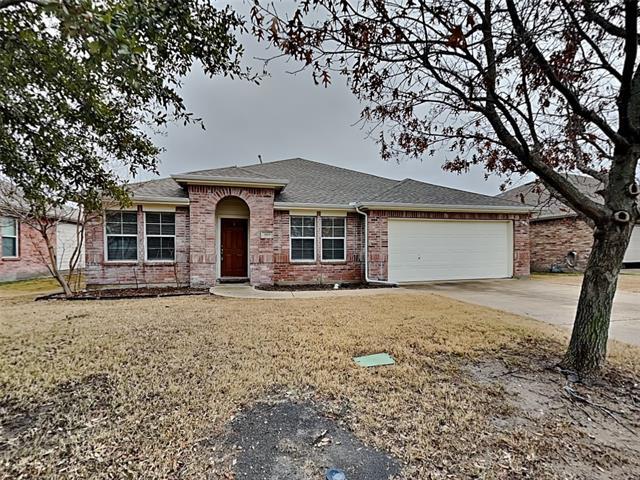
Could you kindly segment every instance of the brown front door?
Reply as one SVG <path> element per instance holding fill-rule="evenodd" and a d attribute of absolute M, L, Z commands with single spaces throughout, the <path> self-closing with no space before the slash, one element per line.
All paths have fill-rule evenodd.
<path fill-rule="evenodd" d="M 247 277 L 247 227 L 248 223 L 246 219 L 241 219 L 221 218 L 221 240 L 220 244 L 221 252 L 221 277 Z"/>

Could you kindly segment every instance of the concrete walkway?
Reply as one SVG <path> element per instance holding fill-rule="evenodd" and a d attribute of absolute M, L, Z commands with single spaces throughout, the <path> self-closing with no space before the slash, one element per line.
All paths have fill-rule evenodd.
<path fill-rule="evenodd" d="M 304 298 L 325 298 L 349 296 L 366 296 L 384 294 L 390 294 L 409 293 L 404 288 L 381 288 L 359 289 L 317 290 L 319 291 L 274 291 L 260 290 L 248 285 L 239 284 L 224 284 L 215 286 L 210 289 L 211 294 L 222 297 L 254 299 L 281 299 Z"/>
<path fill-rule="evenodd" d="M 526 316 L 568 329 L 572 327 L 577 307 L 580 286 L 561 284 L 536 279 L 534 280 L 499 280 L 444 283 L 410 287 L 410 289 L 439 294 L 470 303 L 486 306 L 516 314 Z M 640 294 L 618 290 L 614 302 L 610 332 L 610 337 L 624 342 L 640 345 Z"/>

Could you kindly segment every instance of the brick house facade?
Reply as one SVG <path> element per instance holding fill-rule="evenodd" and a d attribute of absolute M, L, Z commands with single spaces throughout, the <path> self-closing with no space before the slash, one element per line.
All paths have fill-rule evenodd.
<path fill-rule="evenodd" d="M 565 270 L 571 268 L 567 265 L 567 261 L 571 262 L 574 270 L 583 271 L 586 267 L 593 243 L 593 230 L 585 221 L 576 216 L 536 221 L 530 223 L 531 261 L 531 270 L 535 272 L 547 272 L 553 269 L 560 269 Z"/>
<path fill-rule="evenodd" d="M 10 281 L 40 277 L 48 275 L 49 271 L 47 267 L 47 262 L 48 254 L 46 245 L 41 236 L 34 228 L 24 223 L 17 222 L 17 255 L 3 255 L 0 249 L 0 282 L 5 281 Z M 52 234 L 55 243 L 55 231 Z"/>
<path fill-rule="evenodd" d="M 137 231 L 124 242 L 117 238 L 125 227 L 114 222 L 111 233 L 107 233 L 110 224 L 99 217 L 86 227 L 86 280 L 89 288 L 112 286 L 211 286 L 226 278 L 249 281 L 253 285 L 363 282 L 366 265 L 370 280 L 388 280 L 388 218 L 463 221 L 499 221 L 510 224 L 513 258 L 511 276 L 527 276 L 529 271 L 528 211 L 509 202 L 495 202 L 489 197 L 423 184 L 418 187 L 428 192 L 462 197 L 460 202 L 478 202 L 477 206 L 452 206 L 450 210 L 434 211 L 431 205 L 416 202 L 414 209 L 394 210 L 347 201 L 361 196 L 387 188 L 404 188 L 404 183 L 297 159 L 249 167 L 233 167 L 193 173 L 141 184 L 133 192 L 134 209 L 127 214 L 127 228 L 133 231 L 133 223 L 137 222 Z M 156 217 L 163 214 L 172 227 L 167 239 L 174 250 L 170 259 L 152 259 L 147 219 Z M 130 242 L 128 260 L 109 260 L 110 249 Z M 224 274 L 231 261 L 235 263 L 239 276 Z M 410 192 L 414 197 L 422 192 L 412 183 Z M 234 219 L 233 225 L 224 223 L 224 219 Z M 367 216 L 367 233 L 365 237 L 365 211 Z M 365 241 L 368 256 L 365 260 Z"/>

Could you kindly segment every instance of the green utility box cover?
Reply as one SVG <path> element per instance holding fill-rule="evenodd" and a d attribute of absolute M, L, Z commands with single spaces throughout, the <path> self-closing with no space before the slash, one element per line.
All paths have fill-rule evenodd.
<path fill-rule="evenodd" d="M 379 353 L 375 354 L 358 357 L 354 357 L 353 359 L 359 366 L 364 367 L 373 367 L 380 366 L 391 365 L 395 364 L 395 360 L 389 354 L 385 353 Z"/>

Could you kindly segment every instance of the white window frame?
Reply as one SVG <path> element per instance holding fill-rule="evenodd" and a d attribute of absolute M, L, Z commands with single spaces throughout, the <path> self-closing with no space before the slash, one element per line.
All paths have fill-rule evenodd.
<path fill-rule="evenodd" d="M 104 229 L 103 227 L 104 235 L 104 261 L 107 263 L 137 263 L 139 255 L 138 248 L 139 250 L 139 222 L 137 210 L 106 210 L 104 213 Z M 108 242 L 108 237 L 135 237 L 136 241 L 136 259 L 114 260 L 109 259 Z M 107 215 L 111 213 L 134 213 L 136 216 L 136 225 L 137 227 L 135 235 L 131 234 L 117 234 L 107 233 Z"/>
<path fill-rule="evenodd" d="M 317 259 L 317 215 L 289 215 L 289 257 L 290 263 L 316 263 Z M 292 237 L 291 232 L 291 220 L 294 218 L 314 218 L 314 236 L 312 237 L 305 236 L 299 237 Z M 312 239 L 314 242 L 314 249 L 313 251 L 314 255 L 313 259 L 293 259 L 292 252 L 292 242 L 294 238 L 304 240 L 308 240 Z M 304 219 L 302 228 L 304 233 Z"/>
<path fill-rule="evenodd" d="M 1 243 L 0 246 L 0 258 L 9 259 L 15 259 L 19 258 L 20 254 L 20 247 L 19 243 L 20 231 L 20 224 L 17 218 L 11 217 L 0 216 L 0 224 L 2 227 L 6 226 L 2 223 L 8 220 L 13 222 L 15 232 L 15 236 L 9 235 L 4 235 L 0 229 L 0 238 L 11 238 L 15 239 L 15 246 L 16 254 L 12 256 L 3 256 L 2 254 Z"/>
<path fill-rule="evenodd" d="M 321 217 L 320 236 L 320 246 L 321 256 L 322 262 L 327 263 L 342 263 L 346 261 L 347 247 L 347 217 Z M 324 250 L 323 246 L 324 240 L 343 240 L 343 257 L 340 259 L 324 259 Z M 334 221 L 335 220 L 342 220 L 344 223 L 344 235 L 341 237 L 325 237 L 323 234 L 323 227 L 322 223 L 325 219 Z"/>
<path fill-rule="evenodd" d="M 145 211 L 144 214 L 144 223 L 145 243 L 144 247 L 145 257 L 145 262 L 154 263 L 168 263 L 172 264 L 176 262 L 176 255 L 177 251 L 176 240 L 176 211 Z M 174 258 L 169 260 L 167 259 L 148 259 L 148 238 L 174 238 Z M 174 214 L 174 235 L 154 234 L 148 234 L 147 229 L 148 222 L 147 221 L 147 214 Z M 161 223 L 158 225 L 162 225 L 162 221 Z"/>

